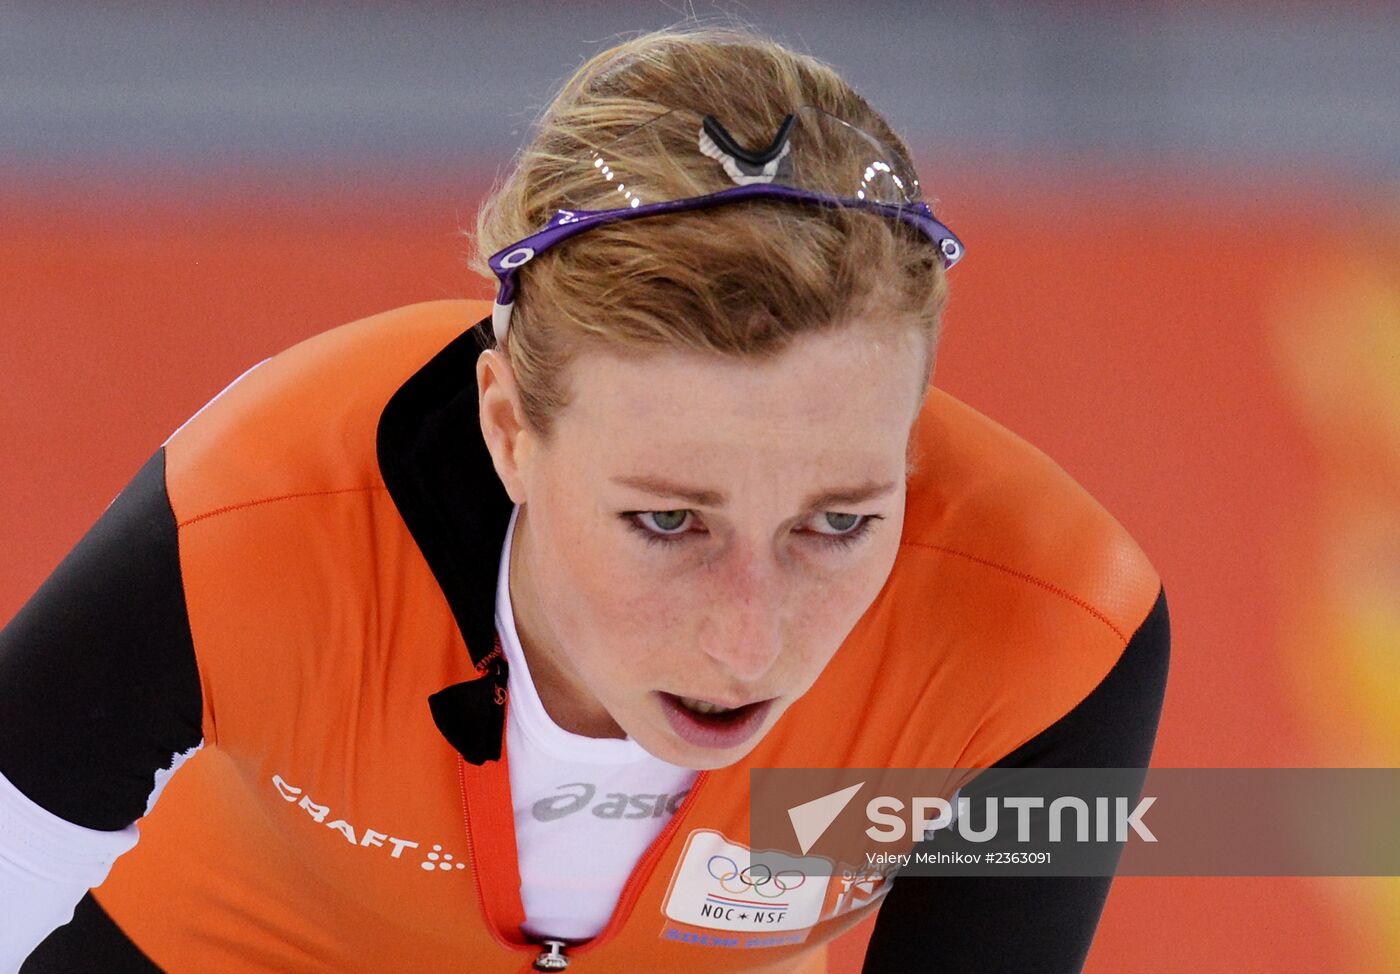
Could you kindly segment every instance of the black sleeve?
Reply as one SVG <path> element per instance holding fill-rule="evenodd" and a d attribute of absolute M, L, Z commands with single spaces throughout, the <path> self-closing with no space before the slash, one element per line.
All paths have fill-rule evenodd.
<path fill-rule="evenodd" d="M 1070 974 L 1082 970 L 1113 877 L 1047 876 L 905 876 L 897 879 L 880 909 L 864 962 L 864 974 L 933 970 L 987 974 Z M 995 767 L 1146 768 L 1152 752 L 1167 676 L 1171 632 L 1165 593 L 1160 589 L 1156 602 L 1118 660 L 1096 689 L 1068 714 L 997 763 Z M 975 779 L 964 793 L 975 792 Z"/>
<path fill-rule="evenodd" d="M 0 634 L 0 772 L 32 801 L 69 822 L 107 832 L 123 828 L 144 814 L 157 770 L 171 767 L 172 758 L 201 742 L 202 696 L 181 580 L 176 520 L 166 493 L 163 448 L 154 454 Z"/>

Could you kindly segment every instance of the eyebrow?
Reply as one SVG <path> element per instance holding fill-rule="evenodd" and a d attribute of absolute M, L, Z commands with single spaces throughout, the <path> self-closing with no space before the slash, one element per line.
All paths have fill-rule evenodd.
<path fill-rule="evenodd" d="M 655 477 L 643 476 L 612 477 L 613 482 L 661 497 L 677 498 L 699 507 L 723 508 L 729 499 L 723 492 L 686 486 Z M 868 482 L 857 486 L 821 491 L 809 496 L 805 503 L 805 510 L 829 510 L 829 505 L 858 504 L 889 493 L 897 486 L 894 482 Z"/>

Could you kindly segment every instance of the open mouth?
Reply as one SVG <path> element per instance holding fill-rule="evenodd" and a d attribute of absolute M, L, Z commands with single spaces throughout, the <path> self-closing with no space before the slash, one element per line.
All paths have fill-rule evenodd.
<path fill-rule="evenodd" d="M 675 698 L 683 706 L 699 714 L 709 716 L 727 718 L 731 717 L 742 712 L 744 707 L 727 708 L 698 698 L 682 697 Z"/>
<path fill-rule="evenodd" d="M 683 740 L 698 746 L 710 748 L 730 748 L 746 742 L 763 723 L 774 700 L 769 699 L 727 709 L 708 701 L 656 691 L 672 728 Z"/>

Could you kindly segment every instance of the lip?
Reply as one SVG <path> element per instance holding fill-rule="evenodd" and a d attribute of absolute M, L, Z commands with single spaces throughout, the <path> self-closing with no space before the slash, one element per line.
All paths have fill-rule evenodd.
<path fill-rule="evenodd" d="M 689 744 L 710 749 L 726 749 L 735 747 L 749 740 L 764 723 L 775 698 L 741 704 L 739 713 L 720 719 L 705 716 L 689 710 L 680 704 L 678 696 L 662 691 L 655 692 L 673 730 Z"/>

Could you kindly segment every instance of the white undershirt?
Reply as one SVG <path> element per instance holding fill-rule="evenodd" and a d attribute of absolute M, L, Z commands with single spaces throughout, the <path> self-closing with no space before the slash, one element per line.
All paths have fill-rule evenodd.
<path fill-rule="evenodd" d="M 520 507 L 515 505 L 505 538 L 498 576 L 496 622 L 508 668 L 507 749 L 526 933 L 534 937 L 584 941 L 596 935 L 606 924 L 632 868 L 670 818 L 698 773 L 653 757 L 632 738 L 591 738 L 561 729 L 542 706 L 517 635 L 509 590 L 509 558 Z"/>

